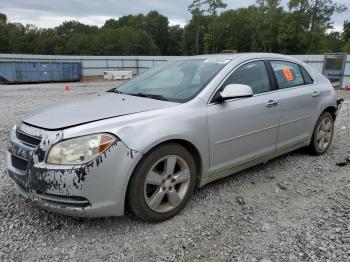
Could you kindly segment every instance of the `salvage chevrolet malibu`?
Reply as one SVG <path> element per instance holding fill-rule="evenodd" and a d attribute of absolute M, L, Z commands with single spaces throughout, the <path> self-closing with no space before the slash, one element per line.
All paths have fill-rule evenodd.
<path fill-rule="evenodd" d="M 329 149 L 332 139 L 337 109 L 337 104 L 332 86 L 326 78 L 302 62 L 292 57 L 274 54 L 252 54 L 242 54 L 197 56 L 169 61 L 153 68 L 118 87 L 105 92 L 67 103 L 55 105 L 27 116 L 11 130 L 7 161 L 9 174 L 19 192 L 45 208 L 69 215 L 90 217 L 123 215 L 126 208 L 144 221 L 155 222 L 169 219 L 185 207 L 195 188 L 299 148 L 306 147 L 314 154 L 321 155 Z"/>

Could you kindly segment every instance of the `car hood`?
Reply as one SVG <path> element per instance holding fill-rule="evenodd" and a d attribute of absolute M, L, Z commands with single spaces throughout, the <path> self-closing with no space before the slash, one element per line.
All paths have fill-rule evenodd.
<path fill-rule="evenodd" d="M 51 106 L 35 111 L 23 119 L 23 122 L 33 126 L 35 126 L 50 130 L 56 130 L 79 125 L 100 120 L 152 110 L 164 108 L 179 105 L 177 103 L 127 95 L 106 92 L 106 93 L 94 95 Z"/>

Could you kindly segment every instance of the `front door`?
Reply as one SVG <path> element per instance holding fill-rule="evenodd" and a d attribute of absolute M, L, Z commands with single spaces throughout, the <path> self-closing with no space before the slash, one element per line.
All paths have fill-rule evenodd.
<path fill-rule="evenodd" d="M 213 103 L 208 105 L 208 116 L 210 141 L 210 167 L 211 173 L 216 173 L 244 163 L 274 152 L 277 137 L 279 120 L 279 105 L 274 92 L 271 87 L 272 83 L 269 78 L 264 61 L 254 61 L 243 65 L 232 73 L 220 88 L 221 91 L 227 84 L 244 84 L 248 85 L 252 88 L 254 95 L 253 97 L 238 99 L 234 99 L 221 103 Z"/>

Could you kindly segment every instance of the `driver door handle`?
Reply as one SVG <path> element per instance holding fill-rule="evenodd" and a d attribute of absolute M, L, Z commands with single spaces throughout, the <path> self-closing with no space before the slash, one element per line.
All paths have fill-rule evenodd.
<path fill-rule="evenodd" d="M 277 100 L 270 100 L 264 105 L 267 107 L 277 106 L 279 103 L 279 101 Z"/>

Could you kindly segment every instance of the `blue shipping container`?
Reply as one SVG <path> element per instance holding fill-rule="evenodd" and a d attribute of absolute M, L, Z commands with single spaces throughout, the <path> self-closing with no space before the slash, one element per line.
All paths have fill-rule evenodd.
<path fill-rule="evenodd" d="M 16 61 L 12 62 L 0 62 L 0 79 L 1 79 L 9 83 L 23 82 L 45 82 L 68 81 L 79 81 L 81 77 L 82 72 L 82 68 L 81 63 L 77 62 L 50 62 L 42 61 L 44 62 L 24 61 Z"/>

